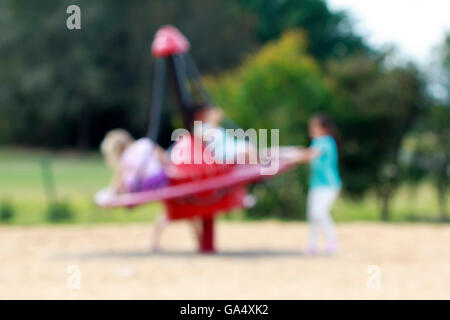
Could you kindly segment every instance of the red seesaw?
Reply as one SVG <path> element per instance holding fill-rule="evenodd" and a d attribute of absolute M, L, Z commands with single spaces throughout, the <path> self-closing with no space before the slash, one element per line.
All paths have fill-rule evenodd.
<path fill-rule="evenodd" d="M 132 207 L 158 201 L 163 201 L 165 206 L 167 215 L 170 220 L 189 219 L 197 218 L 201 220 L 201 231 L 198 239 L 200 252 L 205 253 L 214 252 L 214 219 L 217 214 L 226 213 L 234 209 L 245 207 L 246 189 L 247 184 L 257 182 L 272 177 L 261 173 L 264 167 L 260 164 L 229 165 L 200 163 L 202 164 L 174 164 L 168 169 L 170 182 L 168 186 L 159 189 L 134 193 L 118 195 L 106 202 L 101 202 L 100 207 Z M 201 98 L 206 105 L 213 105 L 210 97 L 204 87 L 197 69 L 188 52 L 190 47 L 189 42 L 179 30 L 172 26 L 163 26 L 156 33 L 151 49 L 152 54 L 156 59 L 154 85 L 148 135 L 152 140 L 167 146 L 169 137 L 160 134 L 160 126 L 161 114 L 166 78 L 166 68 L 168 67 L 174 79 L 173 83 L 175 96 L 185 128 L 189 128 L 193 105 Z M 280 148 L 279 156 L 276 160 L 278 167 L 277 175 L 298 165 L 291 155 L 291 147 Z M 189 140 L 184 139 L 184 143 Z"/>

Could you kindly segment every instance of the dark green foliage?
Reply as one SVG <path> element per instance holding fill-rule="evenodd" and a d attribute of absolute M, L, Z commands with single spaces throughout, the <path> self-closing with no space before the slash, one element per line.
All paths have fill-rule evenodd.
<path fill-rule="evenodd" d="M 258 39 L 263 43 L 278 38 L 284 31 L 295 28 L 301 28 L 306 31 L 310 45 L 308 51 L 321 61 L 335 57 L 343 57 L 354 54 L 361 51 L 371 51 L 365 44 L 362 38 L 354 33 L 351 21 L 344 12 L 331 12 L 324 0 L 286 0 L 282 1 L 264 0 L 239 0 L 243 5 L 256 15 L 257 19 L 257 30 Z"/>
<path fill-rule="evenodd" d="M 0 222 L 3 223 L 7 223 L 11 221 L 14 218 L 15 212 L 14 208 L 9 202 L 5 201 L 4 200 L 0 206 Z"/>
<path fill-rule="evenodd" d="M 333 81 L 337 93 L 336 108 L 333 113 L 341 129 L 343 143 L 342 148 L 344 175 L 344 180 L 348 183 L 347 190 L 355 194 L 362 193 L 370 186 L 382 181 L 382 168 L 386 165 L 397 162 L 398 152 L 404 136 L 414 121 L 424 109 L 426 101 L 424 89 L 424 83 L 419 73 L 411 66 L 386 70 L 382 65 L 366 56 L 360 56 L 350 59 L 330 64 L 328 72 Z"/>
<path fill-rule="evenodd" d="M 47 212 L 47 220 L 52 223 L 58 223 L 69 222 L 73 219 L 74 215 L 74 213 L 69 203 L 65 202 L 58 202 L 50 204 L 50 205 Z"/>
<path fill-rule="evenodd" d="M 441 221 L 448 221 L 449 217 L 447 201 L 450 184 L 450 127 L 449 123 L 450 115 L 450 108 L 439 104 L 429 106 L 422 118 L 416 124 L 412 133 L 409 137 L 405 144 L 404 151 L 403 164 L 408 174 L 406 178 L 411 182 L 419 181 L 424 178 L 430 178 L 436 188 L 440 212 L 439 213 Z"/>
<path fill-rule="evenodd" d="M 329 64 L 328 72 L 333 81 L 338 96 L 336 109 L 333 114 L 341 129 L 342 139 L 342 157 L 341 166 L 346 190 L 349 194 L 360 195 L 370 189 L 375 190 L 380 199 L 381 209 L 381 215 L 384 220 L 389 220 L 389 202 L 397 186 L 402 182 L 399 166 L 399 154 L 402 142 L 415 120 L 421 115 L 427 103 L 427 99 L 423 78 L 413 65 L 388 69 L 383 66 L 383 60 L 374 60 L 365 55 Z"/>
<path fill-rule="evenodd" d="M 218 0 L 170 1 L 89 1 L 85 0 L 69 1 L 48 0 L 44 1 L 5 0 L 1 2 L 0 28 L 2 32 L 0 43 L 0 80 L 2 84 L 0 91 L 0 142 L 56 147 L 73 146 L 84 148 L 96 146 L 109 129 L 120 127 L 128 128 L 135 136 L 142 136 L 145 132 L 151 95 L 152 67 L 153 59 L 150 54 L 150 46 L 157 28 L 164 24 L 173 23 L 186 34 L 192 43 L 192 54 L 203 72 L 219 71 L 234 65 L 256 45 L 252 35 L 252 19 L 233 2 L 223 2 Z M 69 31 L 66 27 L 66 9 L 69 4 L 78 4 L 81 9 L 81 30 Z"/>
<path fill-rule="evenodd" d="M 300 220 L 305 220 L 306 216 L 306 199 L 308 176 L 308 167 L 301 167 L 288 173 L 256 185 L 251 188 L 251 192 L 257 197 L 257 202 L 255 206 L 247 211 L 246 214 L 249 218 L 276 217 L 281 219 Z"/>

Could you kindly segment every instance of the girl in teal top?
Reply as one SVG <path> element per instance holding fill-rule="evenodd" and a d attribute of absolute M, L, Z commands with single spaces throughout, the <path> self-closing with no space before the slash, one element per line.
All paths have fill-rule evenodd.
<path fill-rule="evenodd" d="M 312 255 L 317 253 L 318 236 L 321 228 L 324 232 L 328 241 L 327 252 L 331 254 L 336 252 L 338 248 L 338 243 L 330 210 L 340 191 L 342 184 L 338 168 L 339 159 L 337 141 L 338 132 L 334 122 L 327 114 L 319 114 L 312 117 L 309 122 L 309 134 L 312 140 L 310 147 L 302 153 L 300 161 L 306 162 L 310 162 L 310 173 L 309 190 L 307 200 L 307 215 L 310 226 L 308 253 Z"/>

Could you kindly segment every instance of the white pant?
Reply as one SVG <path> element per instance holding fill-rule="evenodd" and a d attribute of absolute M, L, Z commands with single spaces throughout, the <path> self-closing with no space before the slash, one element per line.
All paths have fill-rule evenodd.
<path fill-rule="evenodd" d="M 307 215 L 310 225 L 309 246 L 314 247 L 318 244 L 319 229 L 322 228 L 327 238 L 329 244 L 336 244 L 337 240 L 333 221 L 330 212 L 330 210 L 340 191 L 338 188 L 324 187 L 320 187 L 312 189 L 308 192 L 307 201 Z"/>

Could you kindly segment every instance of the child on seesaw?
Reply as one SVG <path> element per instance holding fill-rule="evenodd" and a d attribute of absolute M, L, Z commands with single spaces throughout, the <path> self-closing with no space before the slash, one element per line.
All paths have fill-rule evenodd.
<path fill-rule="evenodd" d="M 271 147 L 257 148 L 256 141 L 257 137 L 255 136 L 255 141 L 249 141 L 245 140 L 245 132 L 239 128 L 244 135 L 241 139 L 234 134 L 230 134 L 220 125 L 224 116 L 222 108 L 205 105 L 198 105 L 193 108 L 192 116 L 193 115 L 192 123 L 198 122 L 201 126 L 202 130 L 202 136 L 195 137 L 206 142 L 207 149 L 212 152 L 215 160 L 220 164 L 226 164 L 230 163 L 237 164 L 262 164 L 266 165 L 276 158 L 282 156 L 294 159 L 301 153 L 300 149 L 296 147 L 283 147 L 284 151 L 283 155 L 279 155 L 279 145 Z M 195 127 L 191 128 L 195 136 Z M 288 148 L 290 152 L 287 155 Z"/>
<path fill-rule="evenodd" d="M 116 194 L 125 193 L 129 193 L 150 190 L 167 185 L 168 180 L 165 171 L 165 166 L 170 162 L 164 150 L 148 138 L 142 138 L 135 141 L 126 130 L 120 129 L 115 129 L 108 133 L 101 144 L 101 151 L 108 165 L 114 172 L 113 178 L 109 190 Z"/>
<path fill-rule="evenodd" d="M 107 133 L 101 144 L 101 151 L 108 165 L 113 170 L 113 177 L 109 187 L 98 192 L 95 197 L 95 201 L 99 204 L 105 203 L 118 194 L 147 191 L 163 187 L 168 185 L 168 179 L 166 171 L 170 160 L 165 151 L 158 145 L 148 138 L 143 138 L 136 140 L 125 130 L 121 129 L 116 129 Z M 159 243 L 162 231 L 169 221 L 165 213 L 160 215 L 156 223 L 152 241 L 151 248 L 154 252 L 159 249 Z"/>
<path fill-rule="evenodd" d="M 240 161 L 247 163 L 256 164 L 257 162 L 257 151 L 255 145 L 242 139 L 238 139 L 234 136 L 230 135 L 226 131 L 221 125 L 224 115 L 223 110 L 218 107 L 216 107 L 205 105 L 197 105 L 192 108 L 192 123 L 193 127 L 191 129 L 194 135 L 197 134 L 195 124 L 197 121 L 201 126 L 201 130 L 202 136 L 196 137 L 197 138 L 205 141 L 208 149 L 211 151 L 216 162 L 220 164 L 233 163 Z"/>

